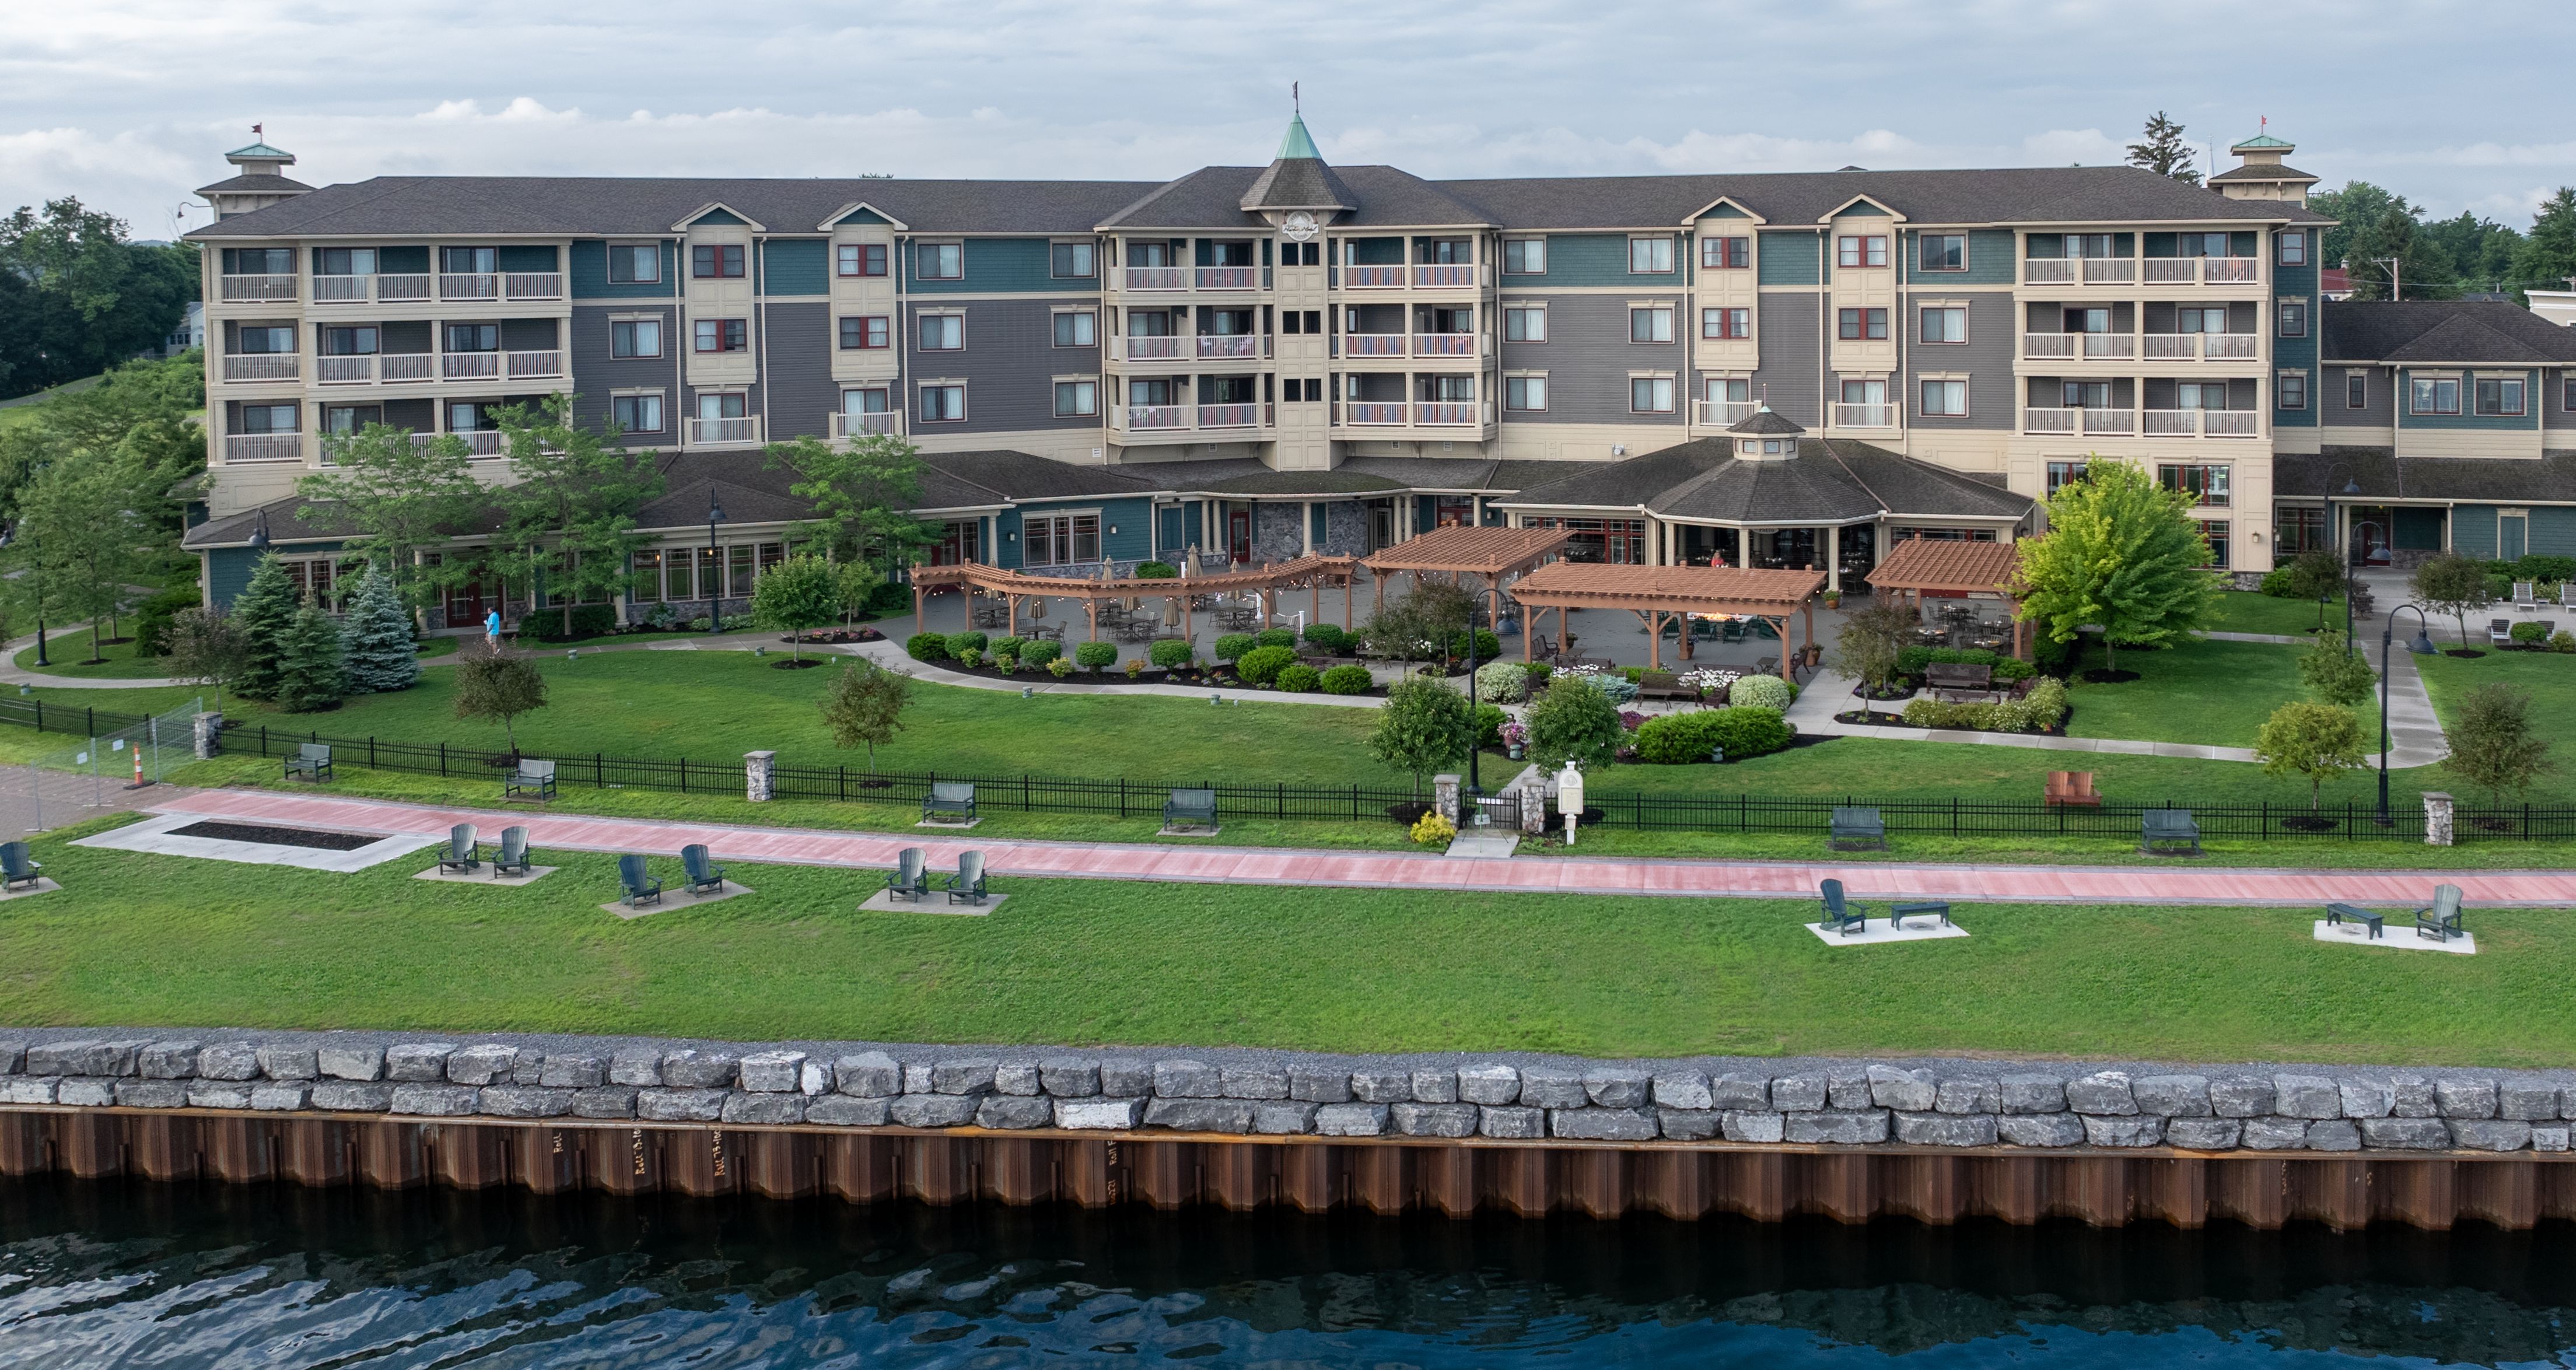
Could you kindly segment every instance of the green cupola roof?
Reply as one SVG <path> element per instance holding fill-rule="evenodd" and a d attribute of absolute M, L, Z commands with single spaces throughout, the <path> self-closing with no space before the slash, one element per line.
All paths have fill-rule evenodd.
<path fill-rule="evenodd" d="M 1274 160 L 1307 159 L 1321 160 L 1321 154 L 1303 122 L 1301 114 L 1293 116 Z"/>

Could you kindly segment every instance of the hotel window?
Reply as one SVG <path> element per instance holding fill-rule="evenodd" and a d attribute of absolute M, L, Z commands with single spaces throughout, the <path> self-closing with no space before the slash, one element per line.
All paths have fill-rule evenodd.
<path fill-rule="evenodd" d="M 296 329 L 292 326 L 245 326 L 238 328 L 238 348 L 241 353 L 264 354 L 292 353 L 296 351 Z"/>
<path fill-rule="evenodd" d="M 1051 244 L 1051 276 L 1060 279 L 1090 279 L 1096 277 L 1095 244 L 1088 242 L 1060 242 Z"/>
<path fill-rule="evenodd" d="M 1673 378 L 1666 376 L 1635 376 L 1630 378 L 1630 411 L 1638 413 L 1669 413 L 1675 409 L 1675 386 Z"/>
<path fill-rule="evenodd" d="M 485 275 L 494 274 L 496 270 L 497 249 L 490 247 L 443 247 L 440 251 L 442 273 L 448 274 L 464 274 Z"/>
<path fill-rule="evenodd" d="M 1967 309 L 1963 306 L 1935 306 L 1923 308 L 1920 313 L 1921 341 L 1927 344 L 1963 344 L 1967 342 Z"/>
<path fill-rule="evenodd" d="M 916 269 L 919 277 L 926 280 L 962 280 L 962 242 L 943 243 L 921 243 L 916 245 Z"/>
<path fill-rule="evenodd" d="M 840 348 L 844 350 L 858 350 L 881 349 L 888 347 L 890 340 L 890 319 L 886 316 L 855 316 L 841 318 L 838 322 Z"/>
<path fill-rule="evenodd" d="M 1547 338 L 1547 312 L 1544 306 L 1511 306 L 1504 310 L 1505 340 L 1515 342 L 1545 342 Z"/>
<path fill-rule="evenodd" d="M 2369 386 L 2367 372 L 2349 370 L 2346 374 L 2346 408 L 2351 409 L 2366 409 L 2369 403 Z"/>
<path fill-rule="evenodd" d="M 701 319 L 694 322 L 695 351 L 702 353 L 739 352 L 746 350 L 746 319 Z"/>
<path fill-rule="evenodd" d="M 625 284 L 658 283 L 661 278 L 661 250 L 657 243 L 613 243 L 607 247 L 607 276 L 610 283 Z"/>
<path fill-rule="evenodd" d="M 612 397 L 612 421 L 621 432 L 658 434 L 663 431 L 663 396 L 657 392 L 652 394 L 618 395 Z"/>
<path fill-rule="evenodd" d="M 1746 236 L 1723 236 L 1701 238 L 1701 266 L 1706 269 L 1748 269 L 1750 265 L 1750 238 Z"/>
<path fill-rule="evenodd" d="M 1072 381 L 1056 381 L 1053 388 L 1055 416 L 1060 418 L 1093 416 L 1098 413 L 1097 396 L 1097 382 L 1093 380 L 1076 380 Z"/>
<path fill-rule="evenodd" d="M 889 393 L 883 386 L 843 390 L 841 408 L 844 415 L 862 415 L 887 413 L 889 409 Z M 864 425 L 849 423 L 848 427 L 855 429 Z"/>
<path fill-rule="evenodd" d="M 2307 235 L 2305 230 L 2284 230 L 2279 236 L 2279 264 L 2285 266 L 2301 266 L 2307 262 Z"/>
<path fill-rule="evenodd" d="M 2321 509 L 2275 504 L 2275 556 L 2276 562 L 2310 550 L 2327 549 L 2325 510 Z"/>
<path fill-rule="evenodd" d="M 1042 517 L 1025 517 L 1022 521 L 1023 564 L 1029 566 L 1082 565 L 1100 560 L 1100 516 L 1093 513 Z"/>
<path fill-rule="evenodd" d="M 379 330 L 371 326 L 324 327 L 321 331 L 322 356 L 359 356 L 374 355 L 379 352 Z"/>
<path fill-rule="evenodd" d="M 639 358 L 658 357 L 663 354 L 660 319 L 634 319 L 611 321 L 611 351 L 614 358 Z"/>
<path fill-rule="evenodd" d="M 2284 410 L 2304 410 L 2308 407 L 2307 392 L 2308 378 L 2304 372 L 2282 372 L 2276 378 L 2277 407 Z"/>
<path fill-rule="evenodd" d="M 1089 347 L 1097 345 L 1095 311 L 1058 311 L 1052 315 L 1053 345 L 1057 347 Z"/>
<path fill-rule="evenodd" d="M 1320 335 L 1324 332 L 1321 311 L 1281 309 L 1278 316 L 1280 333 L 1290 335 Z"/>
<path fill-rule="evenodd" d="M 1883 308 L 1838 310 L 1838 337 L 1845 340 L 1884 339 L 1888 336 L 1888 311 Z"/>
<path fill-rule="evenodd" d="M 1747 339 L 1751 338 L 1751 310 L 1747 308 L 1706 308 L 1702 310 L 1701 335 L 1704 339 L 1722 340 Z"/>
<path fill-rule="evenodd" d="M 2229 545 L 2230 523 L 2223 521 L 2201 521 L 2197 526 L 2209 547 L 2211 555 L 2208 565 L 2213 569 L 2224 570 L 2229 567 Z"/>
<path fill-rule="evenodd" d="M 887 246 L 883 244 L 837 244 L 836 253 L 836 270 L 840 277 L 884 277 L 887 273 Z"/>
<path fill-rule="evenodd" d="M 2229 503 L 2230 468 L 2225 465 L 2159 465 L 2157 469 L 2159 483 L 2164 489 L 2185 492 L 2193 495 L 2197 504 L 2209 507 L 2226 507 Z"/>
<path fill-rule="evenodd" d="M 692 252 L 692 274 L 694 278 L 740 278 L 745 276 L 745 248 L 740 245 L 718 244 L 693 245 Z"/>
<path fill-rule="evenodd" d="M 444 350 L 450 353 L 495 352 L 499 350 L 499 330 L 497 324 L 449 324 L 445 326 Z M 247 343 L 250 330 L 244 330 L 244 338 Z"/>
<path fill-rule="evenodd" d="M 2304 337 L 2308 331 L 2307 303 L 2303 300 L 2286 299 L 2279 301 L 2278 318 L 2278 336 L 2287 338 Z"/>
<path fill-rule="evenodd" d="M 1837 238 L 1837 265 L 1844 268 L 1883 267 L 1888 264 L 1888 238 L 1883 235 L 1848 235 Z"/>
<path fill-rule="evenodd" d="M 1504 243 L 1504 271 L 1508 274 L 1545 274 L 1547 269 L 1546 260 L 1546 241 L 1541 238 L 1507 239 Z"/>
<path fill-rule="evenodd" d="M 1630 238 L 1629 243 L 1629 270 L 1631 274 L 1665 274 L 1674 271 L 1673 239 L 1669 236 Z"/>
<path fill-rule="evenodd" d="M 1702 400 L 1709 403 L 1751 403 L 1750 379 L 1743 377 L 1704 377 Z"/>
<path fill-rule="evenodd" d="M 1630 342 L 1635 343 L 1668 343 L 1673 341 L 1673 309 L 1669 306 L 1633 307 L 1629 310 L 1630 326 Z"/>
<path fill-rule="evenodd" d="M 696 396 L 697 418 L 701 421 L 716 421 L 748 417 L 746 393 L 739 391 L 701 392 Z"/>
<path fill-rule="evenodd" d="M 921 350 L 961 350 L 963 346 L 963 316 L 956 314 L 925 314 L 919 317 L 919 346 Z"/>
<path fill-rule="evenodd" d="M 2081 461 L 2049 461 L 2045 467 L 2045 494 L 2053 495 L 2066 484 L 2083 479 L 2086 473 L 2088 463 Z"/>
<path fill-rule="evenodd" d="M 2520 416 L 2526 412 L 2526 382 L 2519 378 L 2478 378 L 2474 385 L 2475 414 L 2483 416 Z"/>
<path fill-rule="evenodd" d="M 1533 375 L 1507 375 L 1504 379 L 1504 406 L 1507 411 L 1536 412 L 1548 409 L 1547 390 L 1547 377 L 1543 374 Z"/>
<path fill-rule="evenodd" d="M 277 405 L 245 405 L 239 410 L 242 422 L 240 432 L 252 434 L 296 432 L 299 406 L 292 404 Z"/>
<path fill-rule="evenodd" d="M 1919 269 L 1926 272 L 1957 272 L 1966 270 L 1967 240 L 1964 234 L 1927 234 L 1919 237 Z"/>
<path fill-rule="evenodd" d="M 1953 417 L 1964 417 L 1968 415 L 1967 384 L 1964 380 L 1927 380 L 1921 382 L 1921 413 L 1926 416 Z"/>
<path fill-rule="evenodd" d="M 2456 415 L 2460 413 L 2460 381 L 2456 378 L 2413 378 L 2410 384 L 2409 411 L 2421 415 Z"/>
<path fill-rule="evenodd" d="M 2576 414 L 2576 374 L 2570 374 L 2562 381 L 2562 409 Z"/>
<path fill-rule="evenodd" d="M 966 419 L 966 386 L 961 383 L 924 384 L 919 391 L 919 412 L 923 422 L 958 422 Z"/>

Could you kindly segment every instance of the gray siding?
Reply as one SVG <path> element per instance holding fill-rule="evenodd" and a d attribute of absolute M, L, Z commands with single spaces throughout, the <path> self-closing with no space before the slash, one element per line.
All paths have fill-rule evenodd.
<path fill-rule="evenodd" d="M 1931 430 L 2010 430 L 2015 424 L 2014 356 L 2018 345 L 2013 298 L 2008 292 L 1946 292 L 1940 297 L 1962 299 L 1968 306 L 1968 341 L 1962 345 L 1921 343 L 1919 309 L 1905 322 L 1915 333 L 1906 346 L 1905 408 L 1909 427 Z M 1965 419 L 1921 414 L 1919 378 L 1927 372 L 1969 375 L 1969 414 Z"/>
<path fill-rule="evenodd" d="M 1760 295 L 1756 332 L 1761 359 L 1752 377 L 1754 396 L 1775 411 L 1813 430 L 1823 427 L 1818 405 L 1819 387 L 1820 298 L 1819 294 L 1768 292 Z"/>
<path fill-rule="evenodd" d="M 1680 298 L 1642 290 L 1633 296 L 1579 295 L 1546 296 L 1549 340 L 1544 343 L 1502 342 L 1502 365 L 1507 371 L 1542 370 L 1548 373 L 1549 409 L 1543 413 L 1514 412 L 1513 423 L 1678 423 L 1686 422 L 1690 380 L 1685 342 L 1695 324 Z M 1677 391 L 1675 412 L 1670 415 L 1637 415 L 1629 410 L 1628 373 L 1633 370 L 1671 371 Z M 1668 301 L 1674 310 L 1675 342 L 1668 344 L 1629 343 L 1629 299 Z M 1538 298 L 1515 292 L 1513 299 Z"/>
<path fill-rule="evenodd" d="M 503 319 L 500 326 L 500 345 L 503 351 L 531 351 L 554 350 L 559 344 L 558 320 L 550 318 Z"/>
<path fill-rule="evenodd" d="M 2571 397 L 2568 387 L 2571 379 L 2576 379 L 2576 368 L 2543 371 L 2542 392 L 2538 400 L 2544 429 L 2563 432 L 2576 430 L 2576 407 L 2569 404 Z"/>
<path fill-rule="evenodd" d="M 964 378 L 968 383 L 966 421 L 917 426 L 921 435 L 1059 428 L 1069 430 L 1099 429 L 1105 418 L 1054 418 L 1052 375 L 1099 373 L 1099 348 L 1054 348 L 1051 315 L 1054 305 L 1098 305 L 1095 296 L 1068 296 L 1057 300 L 956 298 L 908 302 L 902 321 L 907 404 L 917 424 L 919 380 Z M 917 316 L 926 307 L 932 311 L 964 308 L 963 351 L 920 352 Z M 1258 362 L 1246 362 L 1245 373 L 1261 370 Z M 1099 401 L 1105 409 L 1110 400 L 1104 389 Z"/>
<path fill-rule="evenodd" d="M 2347 373 L 2355 368 L 2328 366 L 2323 371 L 2318 395 L 2312 397 L 2324 426 L 2388 427 L 2393 421 L 2394 393 L 2391 371 L 2383 367 L 2363 368 L 2369 376 L 2368 405 L 2364 409 L 2347 408 Z"/>
<path fill-rule="evenodd" d="M 766 373 L 768 386 L 765 437 L 775 442 L 803 435 L 828 436 L 828 415 L 839 408 L 839 387 L 830 374 L 836 340 L 828 302 L 767 303 L 764 336 L 768 347 Z"/>
<path fill-rule="evenodd" d="M 665 437 L 654 441 L 676 441 L 683 403 L 676 355 L 636 359 L 615 359 L 610 356 L 610 314 L 661 316 L 666 354 L 675 354 L 679 343 L 672 305 L 638 300 L 609 306 L 574 305 L 570 324 L 568 361 L 576 389 L 576 414 L 584 424 L 598 426 L 608 419 L 611 390 L 659 388 L 665 392 Z"/>

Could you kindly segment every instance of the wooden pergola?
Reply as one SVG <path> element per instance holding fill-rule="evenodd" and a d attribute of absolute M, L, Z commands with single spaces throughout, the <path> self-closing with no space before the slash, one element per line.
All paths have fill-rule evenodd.
<path fill-rule="evenodd" d="M 1482 577 L 1493 618 L 1499 621 L 1502 583 L 1505 578 L 1529 572 L 1556 557 L 1573 534 L 1563 529 L 1455 525 L 1436 529 L 1361 559 L 1375 578 L 1377 602 L 1382 608 L 1386 577 L 1396 573 L 1412 573 L 1418 585 L 1426 574 L 1447 574 L 1460 584 L 1470 577 Z"/>
<path fill-rule="evenodd" d="M 2009 590 L 2018 569 L 2017 543 L 1914 539 L 1901 542 L 1870 573 L 1868 579 L 1874 592 L 1910 597 L 1919 616 L 1926 595 L 1937 598 L 1989 597 L 2002 600 L 2013 613 L 2012 648 L 2015 657 L 2026 657 L 2028 625 L 2018 617 L 2019 602 Z"/>
<path fill-rule="evenodd" d="M 920 623 L 926 595 L 948 589 L 1000 595 L 1006 599 L 1009 632 L 1016 636 L 1019 605 L 1026 598 L 1080 599 L 1085 606 L 1090 639 L 1098 640 L 1098 608 L 1103 602 L 1136 598 L 1160 598 L 1177 603 L 1184 637 L 1195 637 L 1191 600 L 1199 596 L 1246 592 L 1261 592 L 1265 627 L 1276 609 L 1278 591 L 1309 588 L 1314 594 L 1314 621 L 1321 621 L 1321 590 L 1327 586 L 1349 587 L 1354 580 L 1358 561 L 1350 556 L 1305 555 L 1290 561 L 1207 575 L 1170 578 L 1084 578 L 1043 576 L 977 563 L 913 567 L 911 577 L 915 623 Z M 1345 595 L 1345 629 L 1350 626 L 1349 594 Z"/>
<path fill-rule="evenodd" d="M 1828 581 L 1824 572 L 1809 570 L 1617 565 L 1556 562 L 1525 575 L 1510 589 L 1514 599 L 1533 612 L 1558 609 L 1560 640 L 1564 639 L 1566 609 L 1627 609 L 1645 624 L 1650 644 L 1650 668 L 1660 669 L 1660 630 L 1669 617 L 1685 618 L 1681 642 L 1685 660 L 1690 656 L 1692 642 L 1686 619 L 1692 615 L 1728 615 L 1770 622 L 1782 640 L 1781 677 L 1789 681 L 1799 647 L 1789 633 L 1793 616 L 1803 618 L 1806 640 L 1813 641 L 1812 603 Z M 1524 658 L 1531 659 L 1530 635 L 1524 634 Z"/>

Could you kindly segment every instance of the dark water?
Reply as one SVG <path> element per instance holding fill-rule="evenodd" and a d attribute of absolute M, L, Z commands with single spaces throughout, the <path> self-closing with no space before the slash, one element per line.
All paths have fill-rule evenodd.
<path fill-rule="evenodd" d="M 2566 1310 L 2576 1302 L 2576 1231 L 2328 1234 L 2045 1228 L 1542 1222 L 1263 1217 L 642 1200 L 47 1182 L 0 1182 L 0 1366 L 978 1367 L 1155 1361 L 1273 1367 L 1700 1366 L 2232 1366 L 2576 1364 Z"/>

